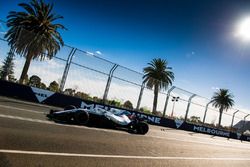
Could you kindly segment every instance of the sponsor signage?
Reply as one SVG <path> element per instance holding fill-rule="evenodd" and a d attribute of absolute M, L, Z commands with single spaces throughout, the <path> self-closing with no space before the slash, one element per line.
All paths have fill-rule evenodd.
<path fill-rule="evenodd" d="M 204 127 L 202 126 L 198 126 L 194 125 L 193 130 L 193 131 L 197 131 L 198 132 L 210 134 L 219 136 L 230 137 L 230 132 L 228 132 L 216 129 Z"/>
<path fill-rule="evenodd" d="M 36 97 L 39 102 L 40 103 L 47 99 L 49 97 L 53 95 L 55 93 L 53 92 L 48 90 L 44 90 L 39 88 L 31 87 L 32 90 Z"/>
<path fill-rule="evenodd" d="M 89 109 L 99 108 L 104 109 L 111 111 L 127 111 L 138 116 L 147 120 L 151 124 L 152 124 L 179 129 L 209 134 L 212 135 L 225 137 L 230 138 L 228 137 L 234 138 L 239 140 L 250 141 L 250 136 L 247 136 L 240 133 L 235 133 L 207 127 L 199 125 L 195 125 L 178 119 L 174 120 L 166 118 L 162 118 L 160 117 L 129 110 L 113 107 L 104 104 L 100 104 L 92 101 L 85 100 L 75 97 L 69 96 L 62 94 L 38 88 L 31 87 L 14 83 L 3 81 L 0 80 L 0 95 L 3 96 L 18 98 L 22 100 L 43 103 L 49 105 L 60 107 L 64 107 L 68 105 L 74 105 L 78 107 Z"/>
<path fill-rule="evenodd" d="M 175 122 L 176 128 L 182 127 L 181 126 L 184 122 L 184 120 L 182 120 L 176 119 Z"/>

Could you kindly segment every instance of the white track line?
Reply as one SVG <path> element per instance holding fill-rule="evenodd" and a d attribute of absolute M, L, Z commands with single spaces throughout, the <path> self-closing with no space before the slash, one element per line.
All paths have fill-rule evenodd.
<path fill-rule="evenodd" d="M 23 109 L 15 107 L 2 105 L 0 103 L 0 107 L 9 109 L 13 109 L 23 111 L 34 113 L 41 114 L 46 114 L 46 112 L 34 111 L 36 110 Z M 210 141 L 211 137 L 210 138 L 208 134 L 207 136 L 209 137 L 192 136 L 188 136 L 188 138 L 194 138 L 201 139 L 205 140 Z M 39 120 L 31 119 L 27 118 L 28 119 L 30 119 L 27 121 L 30 121 L 44 123 L 48 123 L 52 124 L 51 122 L 47 121 Z M 220 142 L 227 144 L 232 141 L 240 142 L 240 141 L 233 139 L 231 139 L 227 141 L 220 140 Z M 187 134 L 183 134 L 179 133 L 171 132 L 168 131 L 167 133 L 169 133 L 182 136 L 185 137 L 187 137 Z M 21 120 L 25 120 L 26 118 L 21 117 L 16 117 L 16 118 Z M 179 141 L 183 141 L 182 139 L 178 138 L 171 138 Z M 49 106 L 41 105 L 43 104 L 39 104 L 37 105 L 43 107 L 47 107 Z M 33 104 L 34 103 L 19 101 L 21 102 L 29 104 Z M 154 136 L 154 137 L 161 138 L 163 137 L 158 136 Z M 153 129 L 153 131 L 158 131 L 158 129 Z M 112 130 L 105 130 L 105 129 L 102 131 L 110 131 Z M 67 126 L 69 125 L 65 125 L 59 124 L 63 126 Z M 221 139 L 223 137 L 218 137 L 218 139 Z M 167 127 L 162 127 L 162 129 L 166 128 Z M 78 126 L 74 126 L 78 128 L 80 127 Z M 198 136 L 201 133 L 197 133 Z M 241 143 L 236 143 L 239 144 L 243 144 Z M 99 130 L 101 129 L 97 129 L 95 130 Z M 71 127 L 73 126 L 71 125 L 70 125 Z M 90 129 L 87 127 L 86 127 L 86 128 Z M 115 131 L 111 131 L 113 132 L 115 132 Z M 203 144 L 203 142 L 200 143 Z M 13 118 L 15 117 L 10 117 Z M 15 101 L 14 99 L 13 101 Z M 16 101 L 18 101 L 17 99 Z M 91 129 L 93 129 L 92 127 Z M 215 139 L 214 137 L 213 139 Z M 185 141 L 187 141 L 186 139 Z M 234 144 L 236 144 L 235 142 Z M 250 146 L 249 144 L 248 146 Z M 119 134 L 119 131 L 118 132 Z"/>
<path fill-rule="evenodd" d="M 40 155 L 59 156 L 79 157 L 100 158 L 112 158 L 131 159 L 146 159 L 165 160 L 207 160 L 226 161 L 250 161 L 250 158 L 237 158 L 235 157 L 231 158 L 223 157 L 219 158 L 211 157 L 174 157 L 162 156 L 158 157 L 150 156 L 138 156 L 120 155 L 110 155 L 92 154 L 85 154 L 71 153 L 67 153 L 49 152 L 31 151 L 14 150 L 10 150 L 0 149 L 1 154 L 2 153 L 17 154 L 21 154 Z"/>
<path fill-rule="evenodd" d="M 6 97 L 0 96 L 0 103 L 2 99 L 3 100 L 8 100 L 10 102 L 18 102 L 28 105 L 32 105 L 36 106 L 41 107 L 51 108 L 51 106 L 47 106 L 49 105 L 39 103 L 33 102 L 24 101 L 17 99 L 10 98 Z"/>
<path fill-rule="evenodd" d="M 37 119 L 26 118 L 22 117 L 8 115 L 4 115 L 0 114 L 0 117 L 10 118 L 15 119 L 27 121 L 43 123 L 49 124 L 53 124 L 63 126 L 73 127 L 78 128 L 92 129 L 104 131 L 108 132 L 123 133 L 119 131 L 114 131 L 110 130 L 95 128 L 91 128 L 80 126 L 69 125 L 61 124 L 55 124 L 54 122 L 41 120 Z M 210 144 L 220 146 L 228 146 L 228 141 L 222 141 L 224 140 L 219 141 L 225 143 L 226 144 L 216 143 L 212 142 L 211 144 L 210 138 L 194 136 L 193 135 L 192 138 L 203 139 L 208 141 L 207 142 L 201 141 L 194 141 L 196 142 L 194 143 L 205 144 Z M 148 137 L 152 137 L 162 139 L 166 139 L 179 141 L 186 142 L 194 142 L 192 139 L 189 140 L 180 138 L 170 137 L 152 136 L 146 136 Z M 0 107 L 6 108 L 8 109 L 12 109 L 29 112 L 34 113 L 43 114 L 46 112 L 41 112 L 33 110 L 23 109 L 15 107 L 1 105 L 0 103 Z M 181 134 L 172 132 L 168 132 L 170 133 L 183 136 L 184 138 L 186 134 Z M 234 149 L 235 147 L 240 148 L 246 148 L 241 146 L 243 145 L 239 145 L 239 147 L 238 147 L 235 145 L 234 144 Z M 241 143 L 236 143 L 238 144 L 243 144 Z M 191 138 L 189 135 L 188 138 Z M 230 143 L 232 141 L 231 139 Z M 249 146 L 250 146 L 250 145 L 246 145 Z M 155 132 L 155 129 L 154 130 Z"/>
<path fill-rule="evenodd" d="M 198 132 L 194 132 L 190 131 L 186 133 L 180 133 L 169 131 L 165 132 L 167 131 L 161 131 L 166 135 L 171 134 L 177 136 L 181 136 L 181 138 L 185 137 L 191 139 L 200 139 L 212 142 L 214 142 L 214 140 L 218 140 L 222 143 L 228 144 L 228 142 L 231 142 L 235 144 L 241 144 L 243 143 L 239 140 L 230 138 L 228 139 L 224 137 L 216 136 L 213 137 L 212 135 L 199 133 Z M 161 130 L 159 129 L 153 129 L 152 131 L 158 132 Z M 195 133 L 195 135 L 190 135 L 187 133 Z M 250 143 L 249 141 L 249 145 L 250 147 Z M 202 135 L 204 136 L 201 136 Z"/>
<path fill-rule="evenodd" d="M 23 109 L 15 107 L 9 106 L 5 106 L 0 104 L 0 107 L 9 109 L 13 109 L 23 111 L 34 113 L 41 114 L 46 114 L 46 112 L 34 111 L 36 110 Z M 48 123 L 52 124 L 51 122 L 47 121 L 40 120 L 36 119 L 22 118 L 24 117 L 6 116 L 9 118 L 24 120 L 43 123 Z M 192 136 L 188 136 L 188 138 L 194 138 L 201 139 L 205 140 L 210 141 L 211 137 L 207 136 L 208 137 Z M 168 131 L 167 133 L 168 133 L 185 137 L 187 137 L 188 134 L 184 134 L 172 132 Z M 235 140 L 233 139 L 231 139 L 227 141 L 220 140 L 220 142 L 222 142 L 226 144 L 228 144 L 228 142 L 234 141 L 235 143 Z M 178 138 L 170 138 L 173 139 L 180 141 L 184 141 L 182 139 Z M 157 129 L 153 129 L 153 131 L 160 131 Z M 105 130 L 105 129 L 102 131 L 111 131 L 109 130 Z M 66 125 L 64 125 L 60 124 L 60 125 L 64 126 L 68 126 Z M 157 136 L 157 138 L 163 138 L 159 136 L 159 137 Z M 74 126 L 78 128 L 80 127 L 78 126 Z M 198 136 L 201 133 L 197 133 Z M 236 142 L 241 142 L 237 140 Z M 241 143 L 236 143 L 239 144 L 243 144 Z M 218 137 L 219 139 L 222 137 Z M 73 127 L 72 125 L 69 126 Z M 161 128 L 163 129 L 166 127 Z M 187 141 L 186 138 L 185 141 Z M 99 130 L 98 128 L 97 130 Z M 156 137 L 155 135 L 154 137 Z M 214 137 L 213 139 L 215 139 Z M 203 144 L 202 142 L 201 144 Z M 3 118 L 3 115 L 2 116 Z M 119 131 L 118 132 L 119 134 Z"/>
<path fill-rule="evenodd" d="M 173 140 L 175 141 L 186 142 L 200 144 L 210 145 L 223 147 L 227 147 L 237 149 L 242 149 L 240 150 L 244 149 L 244 151 L 249 151 L 250 153 L 250 145 L 247 143 L 242 143 L 239 145 L 233 145 L 236 143 L 216 143 L 217 141 L 196 141 L 191 139 L 190 140 L 188 139 L 184 139 L 172 137 L 167 137 L 155 136 L 151 135 L 153 136 L 148 136 L 146 137 L 151 137 L 161 139 Z M 218 141 L 219 142 L 220 142 L 222 141 Z"/>
<path fill-rule="evenodd" d="M 239 149 L 244 149 L 244 151 L 249 151 L 250 153 L 250 144 L 246 143 L 241 143 L 241 145 L 233 145 L 233 143 L 229 143 L 225 144 L 221 143 L 217 143 L 213 141 L 206 141 L 208 142 L 202 141 L 197 141 L 190 139 L 191 140 L 186 139 L 182 139 L 178 138 L 165 136 L 165 137 L 158 136 L 154 136 L 144 135 L 143 136 L 137 135 L 137 137 L 157 138 L 159 139 L 168 140 L 172 140 L 176 141 L 202 144 L 209 145 L 217 146 L 234 148 Z M 55 122 L 50 121 L 35 119 L 27 118 L 16 116 L 6 115 L 0 114 L 0 117 L 5 118 L 14 119 L 19 120 L 32 122 L 39 123 L 48 124 L 52 125 L 68 127 L 73 128 L 77 128 L 93 130 L 108 132 L 117 133 L 127 135 L 131 135 L 121 131 L 105 129 L 89 127 L 84 126 L 70 125 L 54 123 Z"/>
<path fill-rule="evenodd" d="M 61 126 L 73 128 L 85 129 L 94 130 L 109 132 L 111 132 L 125 134 L 124 132 L 115 130 L 108 129 L 104 129 L 91 127 L 75 125 L 64 124 L 56 123 L 52 121 L 36 119 L 22 117 L 18 116 L 6 115 L 0 114 L 0 117 L 5 118 L 14 119 L 19 120 L 32 122 L 39 123 L 48 124 L 57 126 Z"/>
<path fill-rule="evenodd" d="M 34 122 L 39 123 L 52 124 L 56 124 L 54 122 L 50 121 L 35 119 L 22 117 L 9 115 L 0 114 L 0 117 L 4 118 L 15 119 L 25 121 Z"/>
<path fill-rule="evenodd" d="M 25 109 L 23 109 L 15 107 L 2 105 L 0 103 L 0 107 L 3 108 L 11 109 L 23 111 L 35 113 L 38 113 L 41 114 L 46 112 L 41 112 L 33 110 Z"/>

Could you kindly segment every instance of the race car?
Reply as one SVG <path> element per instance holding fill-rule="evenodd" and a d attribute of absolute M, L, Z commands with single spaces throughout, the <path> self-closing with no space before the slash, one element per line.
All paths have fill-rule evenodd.
<path fill-rule="evenodd" d="M 86 109 L 80 108 L 75 108 L 77 107 L 71 105 L 64 108 L 65 109 L 61 111 L 55 110 L 51 110 L 49 114 L 46 114 L 48 118 L 55 121 L 56 122 L 72 124 L 84 125 L 98 127 L 110 128 L 121 129 L 127 130 L 129 132 L 143 135 L 147 133 L 149 129 L 149 127 L 147 123 L 143 120 L 134 114 L 132 114 L 129 112 L 125 110 L 115 110 L 109 111 L 105 109 L 99 108 Z"/>

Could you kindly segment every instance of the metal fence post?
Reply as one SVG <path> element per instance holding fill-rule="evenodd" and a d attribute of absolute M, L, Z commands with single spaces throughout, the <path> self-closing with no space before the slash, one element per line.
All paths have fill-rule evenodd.
<path fill-rule="evenodd" d="M 235 114 L 239 112 L 239 110 L 237 110 L 237 111 L 233 113 L 232 121 L 231 123 L 231 127 L 230 128 L 232 132 L 232 130 L 234 120 Z"/>
<path fill-rule="evenodd" d="M 144 81 L 141 86 L 140 92 L 137 103 L 136 110 L 140 110 L 139 109 L 141 102 L 142 97 L 145 86 L 145 85 Z"/>
<path fill-rule="evenodd" d="M 64 88 L 66 81 L 69 70 L 69 69 L 73 56 L 75 53 L 77 49 L 76 48 L 72 48 L 72 50 L 71 50 L 66 63 L 63 75 L 61 81 L 59 91 L 62 92 Z"/>
<path fill-rule="evenodd" d="M 165 116 L 166 112 L 169 99 L 170 95 L 170 93 L 177 87 L 173 86 L 168 90 L 166 99 L 163 112 L 163 118 Z"/>
<path fill-rule="evenodd" d="M 246 119 L 250 114 L 248 114 L 244 117 L 244 121 L 242 129 L 242 133 L 244 133 L 245 123 L 246 123 Z"/>
<path fill-rule="evenodd" d="M 119 65 L 115 64 L 114 65 L 111 69 L 109 73 L 109 75 L 106 85 L 103 98 L 103 102 L 105 105 L 107 98 L 110 86 L 114 71 L 115 71 L 118 66 Z"/>
<path fill-rule="evenodd" d="M 203 120 L 203 125 L 205 122 L 206 116 L 209 104 L 213 103 L 212 102 L 211 100 L 210 102 L 208 102 L 206 106 L 204 115 Z"/>
<path fill-rule="evenodd" d="M 195 94 L 194 94 L 189 98 L 187 107 L 185 117 L 185 122 L 187 119 L 189 110 L 191 102 L 191 100 L 197 95 Z"/>

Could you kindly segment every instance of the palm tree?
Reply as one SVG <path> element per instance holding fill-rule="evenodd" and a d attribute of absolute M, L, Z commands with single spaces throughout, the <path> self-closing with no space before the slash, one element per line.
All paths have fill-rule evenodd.
<path fill-rule="evenodd" d="M 21 56 L 25 57 L 26 59 L 19 82 L 23 83 L 25 76 L 26 76 L 32 59 L 38 59 L 43 60 L 46 58 L 51 59 L 60 49 L 64 44 L 58 29 L 66 29 L 62 24 L 53 23 L 55 20 L 63 18 L 62 16 L 56 15 L 52 12 L 53 8 L 53 4 L 47 4 L 41 0 L 33 0 L 29 3 L 21 3 L 18 5 L 24 9 L 24 11 L 20 12 L 11 11 L 7 17 L 7 25 L 9 28 L 5 36 L 7 40 L 9 45 L 13 48 L 15 52 Z"/>
<path fill-rule="evenodd" d="M 219 121 L 218 126 L 222 125 L 221 124 L 222 116 L 223 111 L 226 110 L 226 111 L 234 105 L 233 95 L 231 93 L 230 94 L 228 89 L 220 89 L 216 92 L 215 92 L 211 100 L 214 107 L 219 108 Z"/>
<path fill-rule="evenodd" d="M 143 79 L 144 81 L 142 82 L 146 83 L 146 86 L 152 89 L 154 89 L 154 93 L 153 110 L 153 114 L 156 114 L 157 108 L 157 103 L 159 90 L 163 89 L 167 89 L 170 84 L 171 86 L 174 79 L 174 74 L 171 70 L 173 69 L 170 67 L 168 67 L 168 63 L 167 61 L 160 58 L 156 59 L 154 59 L 149 63 L 148 64 L 149 66 L 144 68 L 143 70 L 144 74 Z"/>

